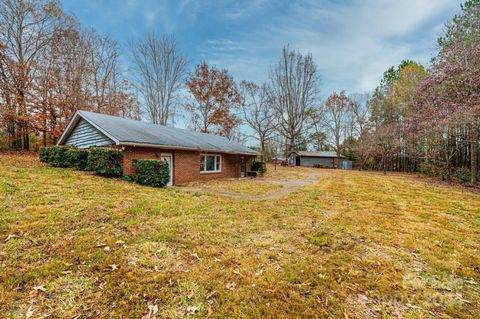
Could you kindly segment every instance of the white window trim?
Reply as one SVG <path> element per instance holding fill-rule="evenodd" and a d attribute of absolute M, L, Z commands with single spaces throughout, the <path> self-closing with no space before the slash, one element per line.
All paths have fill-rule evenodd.
<path fill-rule="evenodd" d="M 203 155 L 204 157 L 204 169 L 206 168 L 206 157 L 209 156 L 219 156 L 220 161 L 219 170 L 213 170 L 207 171 L 205 170 L 200 170 L 200 173 L 203 174 L 220 173 L 222 172 L 222 158 L 221 154 L 200 154 L 200 159 Z M 215 162 L 215 168 L 216 166 L 216 160 Z"/>

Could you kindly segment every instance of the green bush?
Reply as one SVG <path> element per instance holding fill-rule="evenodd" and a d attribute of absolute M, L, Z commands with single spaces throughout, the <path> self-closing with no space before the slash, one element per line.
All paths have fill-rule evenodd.
<path fill-rule="evenodd" d="M 263 175 L 266 171 L 267 170 L 266 165 L 266 164 L 264 161 L 254 160 L 251 165 L 251 170 L 254 171 L 259 172 Z"/>
<path fill-rule="evenodd" d="M 142 160 L 138 159 L 133 162 L 136 172 L 136 176 L 135 178 L 138 183 L 143 185 L 147 185 L 155 187 L 162 187 L 166 186 L 170 178 L 170 171 L 168 163 L 160 160 Z"/>
<path fill-rule="evenodd" d="M 457 169 L 452 173 L 452 176 L 458 179 L 462 184 L 467 183 L 470 181 L 470 173 L 469 169 L 465 168 L 466 167 L 462 167 Z"/>
<path fill-rule="evenodd" d="M 433 175 L 434 173 L 434 167 L 431 163 L 427 162 L 421 162 L 419 168 L 420 172 L 427 175 Z"/>
<path fill-rule="evenodd" d="M 95 172 L 100 175 L 116 177 L 121 176 L 123 171 L 123 154 L 120 150 L 108 148 L 98 148 L 94 147 L 89 149 L 89 152 L 87 164 L 87 169 Z"/>
<path fill-rule="evenodd" d="M 40 161 L 45 163 L 49 163 L 49 159 L 51 152 L 51 148 L 49 147 L 41 147 L 39 150 L 39 157 Z"/>
<path fill-rule="evenodd" d="M 122 177 L 124 181 L 131 182 L 135 182 L 136 180 L 136 176 L 134 175 L 125 175 L 127 174 L 123 175 L 123 177 Z"/>
<path fill-rule="evenodd" d="M 63 146 L 51 146 L 50 149 L 48 159 L 49 164 L 55 167 L 70 167 L 70 163 L 67 154 L 68 149 L 69 151 L 69 147 Z"/>
<path fill-rule="evenodd" d="M 67 152 L 67 155 L 70 166 L 80 170 L 87 170 L 88 158 L 89 154 L 89 150 L 87 149 L 70 148 Z"/>

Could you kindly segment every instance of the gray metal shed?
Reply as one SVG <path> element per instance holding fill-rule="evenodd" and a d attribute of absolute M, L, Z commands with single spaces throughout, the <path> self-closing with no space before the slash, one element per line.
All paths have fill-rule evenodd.
<path fill-rule="evenodd" d="M 313 152 L 303 151 L 291 152 L 289 159 L 290 165 L 295 166 L 299 166 L 312 167 L 318 165 L 325 167 L 329 167 L 332 168 L 337 167 L 341 167 L 341 163 L 335 166 L 335 162 L 337 158 L 337 153 L 329 151 L 319 151 Z M 339 158 L 344 158 L 341 154 Z"/>

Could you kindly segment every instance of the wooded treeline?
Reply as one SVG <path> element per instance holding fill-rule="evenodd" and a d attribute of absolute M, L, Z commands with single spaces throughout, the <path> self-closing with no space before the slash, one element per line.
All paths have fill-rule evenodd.
<path fill-rule="evenodd" d="M 321 104 L 318 99 L 315 77 L 310 77 L 316 70 L 314 62 L 309 67 L 308 59 L 301 61 L 302 55 L 297 52 L 289 52 L 302 62 L 285 57 L 286 48 L 278 64 L 273 69 L 265 90 L 265 95 L 276 120 L 272 125 L 276 126 L 276 138 L 271 137 L 267 143 L 262 142 L 266 151 L 273 145 L 275 155 L 287 156 L 291 150 L 333 150 L 354 162 L 358 168 L 389 171 L 420 172 L 439 176 L 449 180 L 453 176 L 462 181 L 476 183 L 479 167 L 480 105 L 480 0 L 468 0 L 461 8 L 461 12 L 446 26 L 443 34 L 438 40 L 438 52 L 427 67 L 413 61 L 404 61 L 386 71 L 378 87 L 371 93 L 349 95 L 345 92 L 334 92 Z M 259 140 L 263 140 L 258 129 Z M 296 82 L 299 78 L 306 82 Z M 285 74 L 278 74 L 280 69 Z M 308 89 L 313 82 L 313 89 Z"/>
<path fill-rule="evenodd" d="M 380 85 L 376 89 L 367 104 L 370 114 L 370 122 L 357 141 L 355 149 L 358 157 L 360 166 L 379 169 L 414 172 L 419 171 L 440 176 L 445 179 L 450 179 L 453 175 L 464 181 L 476 182 L 479 168 L 478 160 L 480 124 L 480 0 L 470 0 L 462 6 L 461 14 L 457 15 L 452 22 L 446 25 L 444 34 L 438 39 L 438 53 L 434 58 L 430 66 L 426 68 L 412 61 L 404 61 L 398 67 L 387 70 Z"/>
<path fill-rule="evenodd" d="M 98 34 L 95 30 L 83 28 L 73 17 L 65 14 L 57 1 L 14 0 L 0 0 L 0 126 L 6 137 L 5 146 L 16 149 L 30 149 L 32 137 L 37 145 L 47 145 L 56 140 L 74 112 L 80 109 L 135 118 L 139 118 L 139 106 L 128 82 L 124 76 L 119 63 L 120 50 L 118 44 L 108 36 Z"/>

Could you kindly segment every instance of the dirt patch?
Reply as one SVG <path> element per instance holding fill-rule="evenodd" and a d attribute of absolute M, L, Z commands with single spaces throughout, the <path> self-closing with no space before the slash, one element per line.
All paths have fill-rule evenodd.
<path fill-rule="evenodd" d="M 271 192 L 267 194 L 248 194 L 229 191 L 219 190 L 206 187 L 193 186 L 178 187 L 181 189 L 192 192 L 205 192 L 222 196 L 228 196 L 237 198 L 255 200 L 272 199 L 276 199 L 287 195 L 298 190 L 299 189 L 311 185 L 317 180 L 320 175 L 320 172 L 312 172 L 308 178 L 304 179 L 287 180 L 271 179 L 273 178 L 252 179 L 251 182 L 255 184 L 281 185 L 282 187 L 277 191 Z"/>

